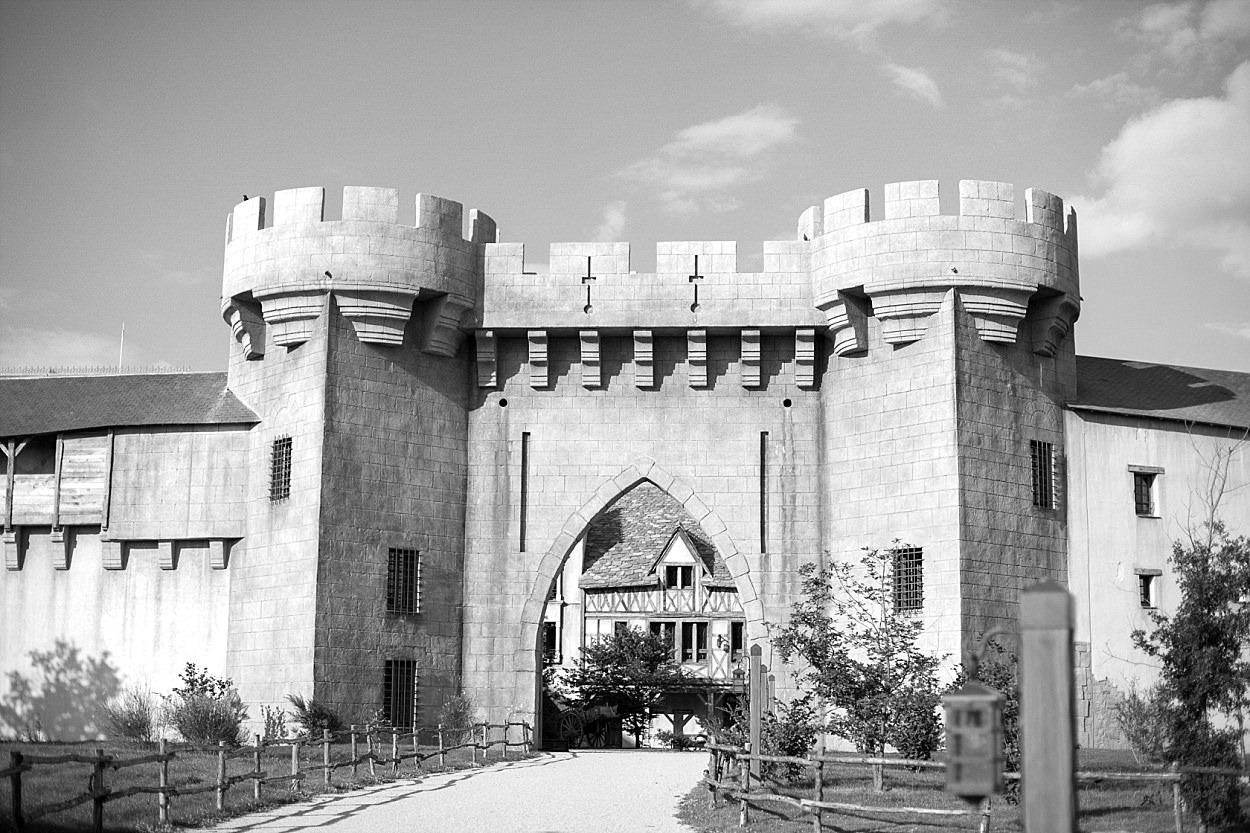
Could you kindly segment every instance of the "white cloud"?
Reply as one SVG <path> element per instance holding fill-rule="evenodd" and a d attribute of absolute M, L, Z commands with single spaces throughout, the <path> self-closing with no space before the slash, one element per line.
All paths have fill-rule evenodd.
<path fill-rule="evenodd" d="M 1138 107 L 1149 106 L 1159 103 L 1160 95 L 1157 89 L 1141 85 L 1132 80 L 1127 72 L 1123 71 L 1097 79 L 1086 84 L 1076 84 L 1066 95 L 1071 98 L 1079 98 L 1090 97 L 1102 100 L 1107 106 L 1120 107 Z"/>
<path fill-rule="evenodd" d="M 1250 38 L 1250 0 L 1213 0 L 1204 4 L 1188 0 L 1184 2 L 1162 3 L 1149 6 L 1133 17 L 1119 21 L 1117 27 L 1121 34 L 1148 43 L 1173 62 L 1184 64 L 1198 59 L 1217 60 L 1228 53 L 1240 42 Z"/>
<path fill-rule="evenodd" d="M 869 44 L 879 30 L 893 25 L 942 24 L 948 17 L 951 5 L 950 0 L 709 0 L 699 4 L 708 6 L 725 19 L 744 28 L 761 31 L 787 31 L 794 30 L 856 43 L 862 46 Z"/>
<path fill-rule="evenodd" d="M 1209 322 L 1204 325 L 1207 328 L 1226 335 L 1250 340 L 1250 322 L 1238 324 L 1233 324 L 1221 322 Z"/>
<path fill-rule="evenodd" d="M 1004 49 L 992 49 L 986 55 L 990 62 L 992 75 L 999 84 L 1021 92 L 1035 86 L 1036 76 L 1041 67 L 1041 62 L 1033 56 Z"/>
<path fill-rule="evenodd" d="M 606 205 L 603 210 L 603 220 L 593 233 L 592 240 L 602 242 L 613 242 L 619 240 L 626 224 L 626 203 L 622 201 L 615 201 Z"/>
<path fill-rule="evenodd" d="M 170 264 L 171 256 L 166 252 L 159 250 L 143 250 L 138 252 L 139 257 L 162 283 L 192 287 L 201 286 L 207 283 L 211 284 L 215 279 L 212 269 L 207 266 L 201 266 L 193 270 L 189 270 Z"/>
<path fill-rule="evenodd" d="M 780 146 L 799 140 L 796 131 L 799 119 L 781 108 L 769 105 L 761 105 L 742 113 L 684 128 L 654 153 L 630 165 L 617 174 L 622 179 L 652 191 L 666 212 L 682 214 L 702 210 L 723 211 L 735 209 L 739 204 L 732 191 L 741 185 L 761 179 L 774 151 Z"/>
<path fill-rule="evenodd" d="M 1223 269 L 1250 278 L 1250 152 L 1250 60 L 1239 66 L 1226 80 L 1226 96 L 1172 100 L 1128 122 L 1114 140 L 1103 148 L 1094 176 L 1102 194 L 1088 198 L 1072 198 L 1081 217 L 1081 247 L 1083 255 L 1092 257 L 1151 245 L 1176 244 L 1211 248 L 1221 256 Z"/>
<path fill-rule="evenodd" d="M 942 107 L 942 98 L 936 83 L 925 69 L 908 67 L 892 63 L 882 65 L 882 70 L 895 85 L 908 94 L 935 107 Z"/>

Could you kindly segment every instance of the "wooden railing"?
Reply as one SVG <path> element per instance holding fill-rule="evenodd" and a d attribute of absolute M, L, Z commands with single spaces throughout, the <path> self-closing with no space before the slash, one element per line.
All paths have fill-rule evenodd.
<path fill-rule="evenodd" d="M 498 724 L 482 723 L 455 732 L 468 735 L 468 740 L 448 746 L 444 741 L 450 731 L 438 726 L 438 748 L 421 753 L 417 732 L 403 733 L 395 730 L 351 727 L 350 731 L 333 734 L 325 730 L 319 738 L 306 736 L 265 742 L 258 734 L 253 745 L 228 748 L 224 741 L 215 747 L 183 746 L 171 751 L 163 738 L 156 753 L 125 760 L 98 748 L 92 754 L 33 755 L 11 750 L 9 767 L 0 770 L 0 778 L 10 778 L 13 824 L 19 832 L 27 823 L 92 801 L 92 830 L 102 832 L 106 802 L 141 794 L 158 794 L 158 820 L 163 825 L 171 822 L 171 798 L 216 791 L 216 809 L 225 810 L 228 791 L 237 784 L 251 781 L 253 799 L 261 800 L 263 784 L 278 782 L 294 785 L 319 771 L 325 785 L 332 785 L 334 771 L 350 766 L 353 777 L 361 764 L 368 764 L 370 775 L 376 776 L 378 765 L 389 765 L 392 778 L 399 775 L 402 762 L 412 760 L 418 772 L 422 763 L 437 756 L 441 768 L 446 766 L 446 754 L 468 748 L 476 765 L 479 751 L 485 764 L 491 749 L 501 747 L 501 758 L 506 760 L 510 749 L 520 748 L 525 753 L 533 750 L 532 726 L 522 721 Z M 22 774 L 38 767 L 63 765 L 69 763 L 85 763 L 94 766 L 87 791 L 64 801 L 33 807 L 23 806 Z M 217 773 L 215 782 L 200 786 L 177 786 L 170 783 L 169 763 L 187 752 L 216 753 Z M 156 785 L 109 789 L 106 779 L 107 772 L 146 764 L 157 764 Z M 290 771 L 271 775 L 262 768 L 262 753 L 265 749 L 290 747 Z M 321 746 L 321 763 L 301 767 L 300 748 Z M 246 772 L 229 776 L 227 769 L 228 760 L 247 757 L 254 766 Z M 336 740 L 350 742 L 350 758 L 332 761 L 331 746 Z M 510 740 L 509 729 L 519 727 L 520 740 Z M 491 740 L 491 731 L 501 729 L 501 737 Z M 383 754 L 384 740 L 389 740 L 389 754 Z M 410 742 L 412 751 L 400 751 Z"/>
<path fill-rule="evenodd" d="M 946 770 L 943 762 L 846 755 L 811 755 L 805 757 L 753 754 L 745 747 L 709 743 L 706 747 L 711 757 L 701 782 L 708 787 L 710 806 L 716 807 L 719 793 L 739 802 L 739 826 L 746 827 L 750 822 L 749 806 L 753 802 L 771 801 L 786 804 L 812 815 L 813 832 L 820 833 L 823 810 L 958 817 L 980 816 L 978 833 L 989 833 L 992 816 L 992 804 L 989 798 L 983 799 L 977 807 L 963 810 L 852 804 L 824 801 L 825 764 Z M 1173 762 L 1166 772 L 1108 772 L 1078 771 L 1075 775 L 1077 781 L 1168 782 L 1172 784 L 1175 833 L 1183 833 L 1180 782 L 1184 774 L 1203 774 L 1236 776 L 1244 784 L 1249 779 L 1242 770 L 1181 766 Z M 811 799 L 777 792 L 751 776 L 751 761 L 786 764 L 810 768 L 813 782 Z M 1021 780 L 1020 772 L 1008 772 L 1003 774 L 1004 780 Z M 736 776 L 729 773 L 730 761 L 738 762 Z"/>

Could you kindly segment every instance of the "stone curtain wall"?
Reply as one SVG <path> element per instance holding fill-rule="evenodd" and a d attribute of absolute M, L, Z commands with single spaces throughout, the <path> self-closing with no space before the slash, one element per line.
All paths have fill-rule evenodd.
<path fill-rule="evenodd" d="M 658 335 L 654 338 L 654 386 L 640 389 L 635 383 L 633 338 L 604 335 L 600 345 L 603 388 L 586 389 L 577 370 L 579 340 L 570 334 L 549 339 L 550 386 L 532 388 L 525 338 L 497 339 L 499 389 L 479 391 L 479 403 L 470 416 L 469 504 L 467 522 L 464 673 L 466 690 L 496 719 L 511 714 L 532 716 L 536 691 L 537 630 L 551 580 L 590 517 L 632 485 L 641 471 L 685 505 L 714 540 L 739 584 L 751 641 L 765 640 L 761 617 L 775 622 L 787 616 L 798 563 L 819 557 L 817 446 L 818 395 L 794 386 L 792 336 L 763 336 L 760 388 L 743 388 L 740 363 L 741 340 L 736 336 L 708 336 L 708 388 L 691 388 L 686 337 Z M 767 432 L 768 552 L 760 553 L 760 432 Z M 520 541 L 522 435 L 528 433 L 525 546 Z"/>

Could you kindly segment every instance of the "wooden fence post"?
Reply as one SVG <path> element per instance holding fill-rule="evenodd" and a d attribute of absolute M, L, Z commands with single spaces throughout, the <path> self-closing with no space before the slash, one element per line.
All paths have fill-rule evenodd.
<path fill-rule="evenodd" d="M 1024 828 L 1030 833 L 1072 833 L 1076 830 L 1077 796 L 1075 785 L 1075 703 L 1073 633 L 1074 612 L 1072 596 L 1056 581 L 1043 581 L 1025 589 L 1021 595 L 1021 732 L 1023 811 Z"/>
<path fill-rule="evenodd" d="M 739 756 L 739 778 L 740 800 L 739 827 L 746 827 L 749 822 L 749 814 L 747 796 L 749 792 L 751 780 L 750 769 L 756 762 L 752 760 L 745 761 Z M 751 749 L 749 741 L 745 750 L 749 753 Z"/>
<path fill-rule="evenodd" d="M 376 728 L 366 726 L 366 741 L 369 758 L 369 769 L 371 777 L 376 777 L 376 770 L 375 765 L 376 761 L 375 750 L 375 738 Z"/>
<path fill-rule="evenodd" d="M 93 765 L 92 786 L 93 799 L 92 818 L 93 830 L 97 833 L 102 833 L 104 822 L 104 808 L 106 791 L 104 750 L 98 747 L 95 751 L 96 760 Z"/>
<path fill-rule="evenodd" d="M 216 810 L 222 810 L 225 808 L 225 795 L 228 785 L 226 778 L 226 742 L 222 740 L 218 742 L 218 756 L 216 802 Z"/>
<path fill-rule="evenodd" d="M 258 801 L 261 799 L 262 785 L 261 777 L 262 769 L 261 751 L 262 747 L 262 736 L 259 734 L 255 734 L 255 746 L 254 759 L 256 778 L 253 779 L 253 798 Z"/>
<path fill-rule="evenodd" d="M 753 754 L 758 754 L 757 750 L 762 750 L 761 735 L 764 698 L 764 675 L 762 663 L 762 649 L 757 643 L 752 645 L 749 654 L 749 733 L 750 749 Z M 759 760 L 752 757 L 749 762 L 749 774 L 752 779 L 759 781 L 761 769 Z"/>
<path fill-rule="evenodd" d="M 485 764 L 487 760 L 489 751 L 489 745 L 488 738 L 490 725 L 487 721 L 482 724 L 482 732 L 483 764 Z"/>
<path fill-rule="evenodd" d="M 992 800 L 990 796 L 985 796 L 981 802 L 981 818 L 978 833 L 990 833 L 992 805 Z"/>
<path fill-rule="evenodd" d="M 22 810 L 22 796 L 21 767 L 23 760 L 23 754 L 18 751 L 10 751 L 10 765 L 15 771 L 10 777 L 12 814 L 14 821 L 15 828 L 20 831 L 24 825 L 24 818 Z"/>
<path fill-rule="evenodd" d="M 468 731 L 468 737 L 470 742 L 473 765 L 477 765 L 477 745 L 473 726 Z"/>
<path fill-rule="evenodd" d="M 325 785 L 330 785 L 332 780 L 332 768 L 330 764 L 331 753 L 330 748 L 331 732 L 327 729 L 323 729 L 322 745 L 323 767 L 323 777 Z"/>
<path fill-rule="evenodd" d="M 1174 821 L 1176 833 L 1183 833 L 1181 790 L 1179 778 L 1172 781 L 1173 805 Z M 1174 761 L 1170 766 L 1170 770 L 1174 775 L 1179 774 L 1179 763 Z"/>
<path fill-rule="evenodd" d="M 397 729 L 392 726 L 392 740 L 391 747 L 392 769 L 392 776 L 397 776 L 399 771 L 399 734 Z"/>
<path fill-rule="evenodd" d="M 445 755 L 444 736 L 443 726 L 440 722 L 437 727 L 437 736 L 439 760 L 440 769 L 446 769 Z"/>
<path fill-rule="evenodd" d="M 419 742 L 419 731 L 418 727 L 414 726 L 412 736 L 414 760 L 414 769 L 422 769 L 422 759 L 420 755 Z"/>
<path fill-rule="evenodd" d="M 819 760 L 814 760 L 814 801 L 823 801 L 823 774 L 824 762 Z M 822 829 L 822 809 L 819 807 L 812 807 L 813 819 L 813 833 L 821 833 Z"/>
<path fill-rule="evenodd" d="M 356 724 L 350 724 L 350 745 L 351 771 L 352 777 L 354 781 L 357 775 L 358 740 L 357 742 Z"/>
<path fill-rule="evenodd" d="M 507 761 L 508 749 L 508 736 L 509 728 L 511 724 L 510 721 L 506 721 L 503 725 L 503 744 L 502 749 L 503 751 L 502 758 Z"/>
<path fill-rule="evenodd" d="M 169 769 L 167 756 L 167 742 L 166 738 L 160 738 L 158 750 L 162 758 L 159 765 L 158 786 L 163 789 L 158 795 L 158 820 L 163 825 L 167 825 L 170 820 L 169 806 L 171 797 L 163 790 L 169 786 Z"/>
<path fill-rule="evenodd" d="M 299 742 L 293 739 L 291 744 L 290 765 L 290 774 L 294 776 L 299 774 Z M 297 778 L 292 778 L 290 782 L 290 790 L 295 791 L 299 782 Z"/>

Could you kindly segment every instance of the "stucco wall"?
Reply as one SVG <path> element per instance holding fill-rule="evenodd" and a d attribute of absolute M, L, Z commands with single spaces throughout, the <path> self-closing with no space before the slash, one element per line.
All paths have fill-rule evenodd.
<path fill-rule="evenodd" d="M 1168 560 L 1174 540 L 1182 540 L 1209 515 L 1207 485 L 1220 450 L 1235 449 L 1228 466 L 1228 490 L 1217 512 L 1234 535 L 1250 532 L 1250 502 L 1245 495 L 1250 479 L 1250 459 L 1243 431 L 1154 419 L 1068 410 L 1063 416 L 1069 451 L 1070 590 L 1076 595 L 1076 640 L 1089 643 L 1090 684 L 1126 693 L 1132 684 L 1142 689 L 1156 681 L 1155 663 L 1132 645 L 1132 630 L 1152 627 L 1145 610 L 1140 606 L 1137 570 L 1159 570 L 1158 609 L 1166 614 L 1174 611 L 1179 594 Z M 1138 517 L 1135 512 L 1131 465 L 1160 468 L 1156 483 L 1157 517 Z M 1111 734 L 1109 697 L 1103 695 L 1104 708 L 1086 707 L 1084 730 L 1093 738 Z"/>
<path fill-rule="evenodd" d="M 228 571 L 212 568 L 206 545 L 183 547 L 174 569 L 161 569 L 155 546 L 132 546 L 124 570 L 103 569 L 98 527 L 75 527 L 69 529 L 70 551 L 68 570 L 54 570 L 50 528 L 29 528 L 24 535 L 26 550 L 22 570 L 0 572 L 0 736 L 15 736 L 41 725 L 45 737 L 70 740 L 96 736 L 101 729 L 97 707 L 128 685 L 147 686 L 154 692 L 169 692 L 187 661 L 221 674 L 225 669 L 229 583 Z"/>

